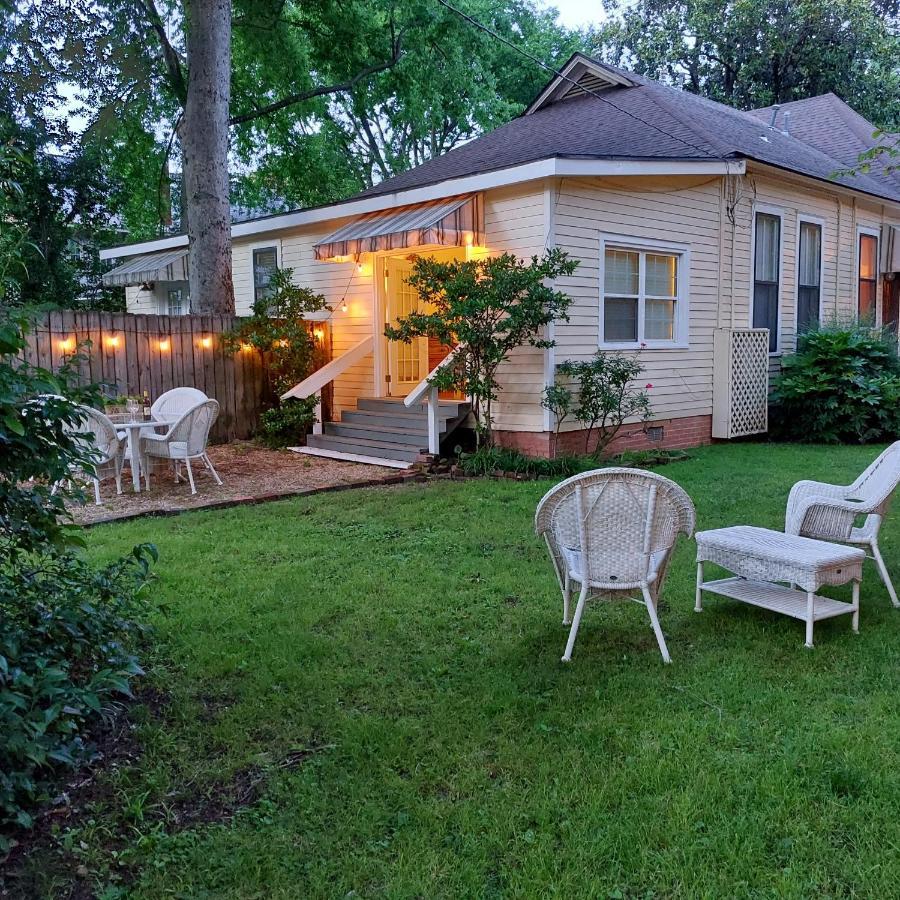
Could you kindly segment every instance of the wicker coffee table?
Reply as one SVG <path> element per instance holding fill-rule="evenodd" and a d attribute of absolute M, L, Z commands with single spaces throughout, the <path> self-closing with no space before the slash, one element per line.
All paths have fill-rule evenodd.
<path fill-rule="evenodd" d="M 806 621 L 806 647 L 813 647 L 813 626 L 816 621 L 846 614 L 852 615 L 852 629 L 858 632 L 859 612 L 859 588 L 865 554 L 863 550 L 751 526 L 735 526 L 697 533 L 697 578 L 695 611 L 702 612 L 701 595 L 704 590 Z M 841 585 L 853 583 L 851 604 L 815 594 L 824 585 Z M 713 563 L 734 573 L 735 577 L 703 582 L 703 566 L 705 562 Z"/>

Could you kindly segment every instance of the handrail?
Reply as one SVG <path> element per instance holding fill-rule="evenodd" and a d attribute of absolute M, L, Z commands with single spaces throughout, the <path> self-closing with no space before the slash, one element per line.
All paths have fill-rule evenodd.
<path fill-rule="evenodd" d="M 304 399 L 319 392 L 329 383 L 363 358 L 373 352 L 375 343 L 375 336 L 369 336 L 364 339 L 313 373 L 303 381 L 293 387 L 281 396 L 282 400 L 293 398 Z"/>
<path fill-rule="evenodd" d="M 428 374 L 424 379 L 417 384 L 404 400 L 404 406 L 409 407 L 416 403 L 421 402 L 432 387 L 430 380 L 433 376 L 451 360 L 455 357 L 462 348 L 461 344 L 453 348 Z"/>

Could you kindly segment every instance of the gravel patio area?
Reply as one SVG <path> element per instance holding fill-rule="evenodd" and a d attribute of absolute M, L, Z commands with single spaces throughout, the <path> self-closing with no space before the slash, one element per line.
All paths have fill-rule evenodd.
<path fill-rule="evenodd" d="M 151 476 L 151 491 L 135 494 L 132 489 L 130 471 L 126 468 L 123 474 L 123 495 L 116 496 L 114 480 L 108 479 L 101 484 L 102 506 L 96 506 L 92 501 L 72 509 L 75 521 L 81 524 L 93 524 L 145 514 L 170 512 L 216 505 L 273 498 L 282 495 L 375 481 L 397 481 L 400 473 L 395 469 L 308 456 L 287 450 L 269 450 L 249 441 L 209 447 L 209 455 L 224 484 L 219 487 L 201 464 L 193 466 L 198 493 L 192 496 L 187 482 L 175 484 L 171 469 L 161 465 Z"/>

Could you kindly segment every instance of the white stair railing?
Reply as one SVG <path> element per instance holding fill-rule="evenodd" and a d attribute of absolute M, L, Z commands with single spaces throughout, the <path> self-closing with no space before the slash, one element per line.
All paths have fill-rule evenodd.
<path fill-rule="evenodd" d="M 313 373 L 307 378 L 283 394 L 281 400 L 292 398 L 304 399 L 314 395 L 318 397 L 315 412 L 316 421 L 313 426 L 313 434 L 322 434 L 321 393 L 324 387 L 348 369 L 373 352 L 375 344 L 375 337 L 370 335 Z"/>
<path fill-rule="evenodd" d="M 428 421 L 428 453 L 438 455 L 440 442 L 439 407 L 439 390 L 430 381 L 437 373 L 441 369 L 454 359 L 461 349 L 461 345 L 458 345 L 449 352 L 407 396 L 404 400 L 405 407 L 411 407 L 417 403 L 423 402 L 427 403 Z"/>

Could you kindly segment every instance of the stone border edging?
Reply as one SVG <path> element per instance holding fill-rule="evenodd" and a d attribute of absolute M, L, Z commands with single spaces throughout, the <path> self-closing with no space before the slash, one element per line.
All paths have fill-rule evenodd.
<path fill-rule="evenodd" d="M 255 505 L 298 497 L 355 489 L 403 484 L 410 482 L 423 483 L 429 480 L 425 475 L 419 472 L 411 472 L 407 474 L 395 474 L 379 478 L 375 478 L 311 488 L 264 494 L 255 496 L 237 497 L 192 507 L 151 509 L 117 515 L 81 524 L 81 528 L 87 528 L 147 517 L 171 517 L 191 512 L 230 508 L 247 505 Z"/>

